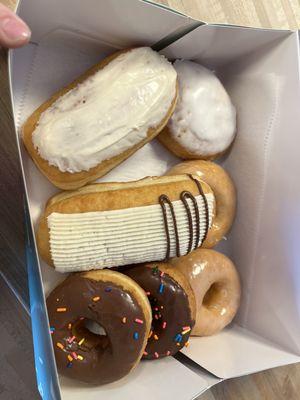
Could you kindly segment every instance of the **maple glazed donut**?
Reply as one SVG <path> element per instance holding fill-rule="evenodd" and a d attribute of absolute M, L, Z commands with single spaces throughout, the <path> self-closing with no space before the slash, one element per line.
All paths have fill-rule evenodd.
<path fill-rule="evenodd" d="M 137 364 L 142 357 L 149 333 L 152 318 L 150 304 L 144 291 L 130 278 L 118 272 L 107 270 L 72 274 L 51 292 L 47 300 L 47 304 L 50 327 L 55 355 L 58 369 L 62 375 L 91 384 L 99 385 L 109 383 L 120 379 L 129 373 Z M 107 334 L 97 334 L 88 329 L 87 325 L 90 321 L 101 326 Z"/>
<path fill-rule="evenodd" d="M 199 178 L 208 184 L 214 193 L 216 204 L 215 214 L 212 223 L 202 247 L 203 248 L 210 248 L 215 246 L 219 241 L 223 239 L 231 227 L 235 216 L 236 208 L 236 192 L 234 184 L 227 172 L 222 167 L 215 163 L 209 161 L 199 160 L 193 160 L 191 161 L 186 161 L 176 165 L 167 172 L 166 175 L 193 174 L 199 176 Z"/>
<path fill-rule="evenodd" d="M 194 292 L 196 300 L 196 322 L 191 335 L 200 336 L 207 336 L 212 335 L 220 331 L 230 323 L 236 314 L 240 303 L 241 289 L 240 280 L 238 274 L 234 265 L 230 259 L 224 255 L 213 250 L 205 249 L 197 249 L 188 255 L 180 258 L 174 258 L 171 262 L 175 268 L 181 272 L 188 280 Z"/>
<path fill-rule="evenodd" d="M 188 345 L 188 340 L 195 321 L 196 304 L 193 290 L 184 276 L 180 271 L 176 270 L 168 263 L 150 263 L 134 266 L 130 268 L 126 267 L 121 271 L 137 282 L 145 291 L 151 304 L 153 317 L 151 329 L 148 341 L 143 358 L 148 359 L 156 359 L 175 354 L 182 348 Z"/>

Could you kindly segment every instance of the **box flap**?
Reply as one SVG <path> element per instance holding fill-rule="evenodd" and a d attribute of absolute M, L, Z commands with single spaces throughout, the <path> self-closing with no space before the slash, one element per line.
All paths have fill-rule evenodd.
<path fill-rule="evenodd" d="M 223 379 L 231 378 L 253 373 L 267 369 L 283 365 L 299 362 L 300 357 L 290 353 L 257 335 L 236 325 L 234 325 L 214 336 L 198 338 L 194 337 L 190 338 L 190 346 L 181 352 L 216 376 Z"/>
<path fill-rule="evenodd" d="M 181 14 L 172 12 L 162 7 L 137 0 L 116 0 L 87 0 L 84 4 L 79 0 L 52 0 L 51 2 L 44 0 L 21 0 L 18 9 L 18 14 L 28 23 L 32 30 L 32 41 L 36 42 L 40 41 L 42 37 L 57 29 L 72 30 L 76 32 L 107 43 L 115 48 L 119 48 L 142 45 L 151 45 L 180 28 L 186 26 L 195 21 Z"/>
<path fill-rule="evenodd" d="M 169 400 L 179 399 L 182 400 L 189 400 L 194 399 L 210 387 L 212 383 L 207 380 L 205 372 L 196 374 L 172 357 L 168 357 L 155 361 L 142 361 L 132 373 L 123 379 L 117 382 L 99 387 L 93 387 L 81 384 L 75 381 L 64 378 L 60 378 L 61 386 L 62 400 L 80 400 L 83 398 L 90 400 L 99 400 L 99 398 L 107 398 L 110 400 L 128 399 L 135 400 L 146 399 Z"/>

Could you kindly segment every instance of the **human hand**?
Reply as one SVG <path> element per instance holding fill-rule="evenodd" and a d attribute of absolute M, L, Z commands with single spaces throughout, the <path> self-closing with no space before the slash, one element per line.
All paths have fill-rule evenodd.
<path fill-rule="evenodd" d="M 0 47 L 13 48 L 21 47 L 29 41 L 31 34 L 31 32 L 27 25 L 14 13 L 8 8 L 2 4 L 0 4 Z"/>

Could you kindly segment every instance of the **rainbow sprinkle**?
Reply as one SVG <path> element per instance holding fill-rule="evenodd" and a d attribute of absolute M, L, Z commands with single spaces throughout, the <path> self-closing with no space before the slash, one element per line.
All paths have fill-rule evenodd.
<path fill-rule="evenodd" d="M 81 345 L 84 343 L 85 339 L 86 338 L 82 338 L 79 342 L 78 344 Z"/>
<path fill-rule="evenodd" d="M 175 342 L 179 342 L 179 344 L 182 340 L 182 335 L 181 334 L 177 334 L 174 339 Z"/>
<path fill-rule="evenodd" d="M 165 306 L 161 305 L 160 308 L 163 309 L 164 307 Z"/>
<path fill-rule="evenodd" d="M 162 271 L 160 275 L 162 277 L 163 277 L 165 273 Z"/>
<path fill-rule="evenodd" d="M 122 323 L 124 323 L 125 324 L 127 320 L 127 318 L 125 317 L 122 318 Z"/>
<path fill-rule="evenodd" d="M 73 362 L 68 362 L 67 367 L 67 368 L 71 368 L 73 364 L 71 363 Z"/>
<path fill-rule="evenodd" d="M 177 342 L 176 344 L 177 346 L 181 346 L 181 343 Z"/>
<path fill-rule="evenodd" d="M 149 334 L 148 339 L 151 338 L 151 337 L 153 333 L 152 329 Z"/>
<path fill-rule="evenodd" d="M 182 328 L 183 332 L 184 331 L 192 328 L 189 326 L 185 326 L 183 327 Z"/>
<path fill-rule="evenodd" d="M 152 272 L 155 276 L 158 272 L 158 266 L 154 266 L 152 269 Z"/>
<path fill-rule="evenodd" d="M 56 311 L 59 312 L 66 312 L 67 310 L 67 308 L 65 307 L 59 307 L 59 309 L 58 307 Z"/>
<path fill-rule="evenodd" d="M 156 351 L 154 354 L 155 358 L 159 358 L 159 355 Z"/>
<path fill-rule="evenodd" d="M 182 330 L 182 335 L 184 335 L 192 330 L 190 329 L 192 328 L 189 328 L 187 329 L 183 331 Z"/>
<path fill-rule="evenodd" d="M 73 358 L 76 360 L 78 359 L 78 357 L 76 353 L 74 352 L 71 353 Z"/>
<path fill-rule="evenodd" d="M 152 294 L 148 291 L 147 293 L 146 291 L 146 295 L 149 296 Z"/>
<path fill-rule="evenodd" d="M 70 330 L 72 328 L 72 324 L 70 322 L 68 325 L 68 329 Z"/>
<path fill-rule="evenodd" d="M 167 323 L 165 320 L 162 325 L 162 328 L 165 329 L 167 325 Z"/>
<path fill-rule="evenodd" d="M 138 332 L 134 332 L 133 338 L 136 340 L 138 340 L 139 336 Z"/>
<path fill-rule="evenodd" d="M 70 355 L 67 356 L 67 357 L 70 362 L 74 361 L 73 360 L 73 357 Z"/>
<path fill-rule="evenodd" d="M 143 354 L 145 356 L 149 355 L 148 354 L 148 352 L 144 351 Z"/>
<path fill-rule="evenodd" d="M 159 340 L 159 339 L 158 335 L 154 334 L 154 336 L 153 336 L 155 340 Z"/>
<path fill-rule="evenodd" d="M 56 345 L 57 347 L 63 350 L 64 348 L 64 346 L 59 342 L 57 342 Z"/>
<path fill-rule="evenodd" d="M 164 289 L 164 285 L 162 282 L 159 287 L 159 292 L 160 294 L 163 293 Z"/>
<path fill-rule="evenodd" d="M 190 343 L 189 342 L 188 340 L 185 344 L 185 347 L 188 347 Z"/>
<path fill-rule="evenodd" d="M 50 333 L 53 334 L 55 330 L 55 328 L 54 327 L 50 327 Z"/>
<path fill-rule="evenodd" d="M 77 355 L 77 358 L 81 361 L 84 359 L 81 355 Z"/>
<path fill-rule="evenodd" d="M 112 290 L 112 288 L 111 287 L 107 287 L 106 289 L 105 287 L 105 292 L 111 292 Z"/>
<path fill-rule="evenodd" d="M 170 351 L 167 351 L 166 355 L 168 356 L 172 353 Z"/>
<path fill-rule="evenodd" d="M 94 296 L 92 300 L 95 302 L 98 302 L 100 300 L 100 296 L 95 296 L 95 298 Z"/>
<path fill-rule="evenodd" d="M 72 343 L 76 338 L 77 337 L 73 336 L 71 337 L 70 337 L 67 339 L 68 343 Z"/>
<path fill-rule="evenodd" d="M 143 320 L 136 318 L 135 317 L 135 322 L 139 324 L 143 324 L 144 323 Z"/>

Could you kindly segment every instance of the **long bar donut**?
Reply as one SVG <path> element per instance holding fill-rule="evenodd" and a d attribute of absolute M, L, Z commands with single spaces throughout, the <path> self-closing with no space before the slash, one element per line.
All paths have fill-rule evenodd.
<path fill-rule="evenodd" d="M 212 222 L 212 226 L 208 232 L 206 239 L 202 246 L 205 248 L 213 248 L 219 241 L 223 239 L 231 227 L 235 216 L 236 208 L 236 191 L 233 182 L 225 170 L 221 167 L 213 162 L 200 160 L 194 160 L 192 161 L 186 161 L 179 164 L 170 169 L 166 175 L 193 174 L 198 175 L 200 179 L 207 183 L 211 188 L 214 194 L 216 202 L 216 212 Z"/>
<path fill-rule="evenodd" d="M 41 218 L 37 236 L 39 252 L 46 262 L 60 272 L 69 272 L 105 268 L 151 261 L 158 261 L 186 254 L 196 248 L 201 246 L 207 235 L 213 218 L 215 206 L 214 194 L 208 184 L 195 175 L 181 175 L 177 176 L 149 177 L 139 181 L 120 183 L 100 183 L 86 186 L 74 192 L 63 192 L 50 199 Z"/>

